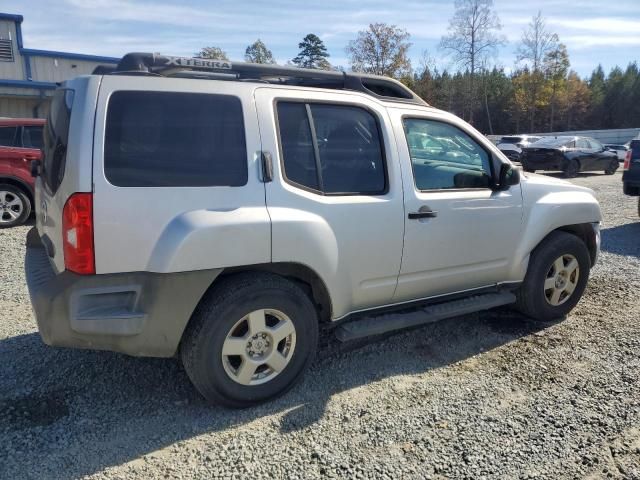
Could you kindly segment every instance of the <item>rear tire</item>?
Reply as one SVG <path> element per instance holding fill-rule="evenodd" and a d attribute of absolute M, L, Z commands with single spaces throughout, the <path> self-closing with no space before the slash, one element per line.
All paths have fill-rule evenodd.
<path fill-rule="evenodd" d="M 576 177 L 580 169 L 580 167 L 576 159 L 572 159 L 568 161 L 563 172 L 565 178 L 572 178 Z"/>
<path fill-rule="evenodd" d="M 590 268 L 590 258 L 588 250 L 583 241 L 574 235 L 565 232 L 555 231 L 548 235 L 531 253 L 528 269 L 523 283 L 516 293 L 517 299 L 516 308 L 524 314 L 537 321 L 545 322 L 564 317 L 573 309 L 580 299 L 587 284 Z"/>
<path fill-rule="evenodd" d="M 270 400 L 283 394 L 295 385 L 301 378 L 314 357 L 318 339 L 318 314 L 308 295 L 295 283 L 276 275 L 258 272 L 234 275 L 215 286 L 207 293 L 196 309 L 182 339 L 181 348 L 182 362 L 189 377 L 196 388 L 207 400 L 234 408 L 244 408 Z"/>
<path fill-rule="evenodd" d="M 32 208 L 30 200 L 24 191 L 14 185 L 8 184 L 0 184 L 0 228 L 11 228 L 25 223 L 30 216 Z"/>
<path fill-rule="evenodd" d="M 619 167 L 619 162 L 616 158 L 616 160 L 613 160 L 604 172 L 607 175 L 611 175 L 615 174 L 615 173 Z"/>

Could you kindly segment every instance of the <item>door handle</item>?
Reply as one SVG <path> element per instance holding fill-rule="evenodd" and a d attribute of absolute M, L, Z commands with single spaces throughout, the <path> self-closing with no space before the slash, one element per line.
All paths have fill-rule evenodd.
<path fill-rule="evenodd" d="M 437 211 L 432 211 L 434 210 L 429 209 L 429 207 L 421 207 L 418 212 L 411 212 L 408 214 L 408 218 L 411 219 L 434 218 L 437 217 Z"/>

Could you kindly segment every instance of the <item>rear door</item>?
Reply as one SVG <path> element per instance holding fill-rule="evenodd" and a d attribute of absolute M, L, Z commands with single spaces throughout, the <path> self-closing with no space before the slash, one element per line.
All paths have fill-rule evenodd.
<path fill-rule="evenodd" d="M 17 141 L 16 150 L 20 156 L 20 161 L 14 165 L 17 170 L 17 175 L 24 179 L 31 181 L 31 162 L 41 158 L 41 150 L 43 147 L 43 126 L 37 125 L 27 125 L 20 128 L 18 143 Z"/>
<path fill-rule="evenodd" d="M 273 157 L 273 181 L 266 184 L 267 203 L 272 223 L 273 262 L 297 262 L 311 268 L 323 279 L 333 302 L 333 319 L 338 318 L 350 312 L 388 304 L 392 299 L 400 266 L 404 228 L 402 187 L 396 146 L 386 109 L 373 99 L 358 95 L 335 92 L 269 88 L 257 88 L 255 96 L 264 151 Z"/>
<path fill-rule="evenodd" d="M 20 164 L 21 158 L 20 152 L 16 147 L 16 143 L 20 129 L 16 126 L 0 126 L 0 175 L 15 176 L 14 169 Z"/>
<path fill-rule="evenodd" d="M 207 80 L 114 76 L 104 76 L 97 108 L 93 161 L 96 273 L 140 271 L 167 272 L 198 270 L 269 262 L 271 258 L 269 217 L 266 210 L 264 185 L 258 177 L 259 167 L 257 154 L 261 149 L 251 88 L 245 84 Z"/>

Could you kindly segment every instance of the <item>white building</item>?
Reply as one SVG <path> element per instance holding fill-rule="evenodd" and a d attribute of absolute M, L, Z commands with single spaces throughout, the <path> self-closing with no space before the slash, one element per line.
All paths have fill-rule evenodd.
<path fill-rule="evenodd" d="M 97 65 L 114 65 L 118 63 L 118 58 L 64 52 L 24 48 L 21 29 L 23 17 L 19 15 L 0 13 L 0 117 L 46 117 L 49 101 L 57 83 L 76 76 L 91 73 Z"/>

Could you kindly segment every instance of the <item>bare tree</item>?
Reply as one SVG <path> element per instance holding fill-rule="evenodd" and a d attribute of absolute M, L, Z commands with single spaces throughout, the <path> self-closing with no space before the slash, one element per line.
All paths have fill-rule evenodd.
<path fill-rule="evenodd" d="M 406 30 L 399 28 L 394 25 L 389 25 L 382 23 L 369 24 L 368 30 L 358 32 L 358 37 L 354 40 L 350 41 L 346 49 L 353 70 L 356 71 L 399 78 L 407 77 L 411 71 L 411 64 L 407 54 L 411 43 L 408 42 L 410 35 Z"/>
<path fill-rule="evenodd" d="M 201 58 L 211 59 L 218 60 L 223 60 L 228 61 L 229 59 L 226 53 L 221 48 L 213 46 L 208 47 L 203 47 L 200 51 L 196 53 L 196 57 Z"/>
<path fill-rule="evenodd" d="M 529 62 L 531 71 L 537 72 L 542 70 L 545 55 L 556 46 L 559 40 L 557 34 L 551 32 L 547 29 L 546 22 L 540 10 L 533 18 L 523 33 L 521 43 L 518 47 L 516 53 L 518 62 Z"/>
<path fill-rule="evenodd" d="M 454 0 L 455 11 L 453 16 L 450 20 L 448 29 L 449 33 L 441 39 L 440 47 L 447 52 L 458 66 L 469 71 L 470 75 L 469 96 L 470 100 L 469 111 L 469 121 L 473 123 L 473 112 L 476 102 L 475 82 L 476 72 L 482 63 L 490 56 L 496 53 L 497 47 L 505 43 L 504 37 L 495 33 L 502 28 L 497 14 L 492 10 L 493 0 Z"/>
<path fill-rule="evenodd" d="M 539 94 L 543 87 L 545 79 L 543 74 L 544 62 L 545 56 L 557 46 L 559 40 L 557 34 L 550 32 L 547 28 L 546 23 L 541 11 L 538 11 L 537 15 L 533 17 L 527 27 L 523 32 L 521 42 L 516 52 L 518 62 L 527 64 L 531 73 L 530 77 L 530 86 L 531 102 L 529 108 L 529 124 L 530 131 L 534 131 L 536 111 Z"/>

